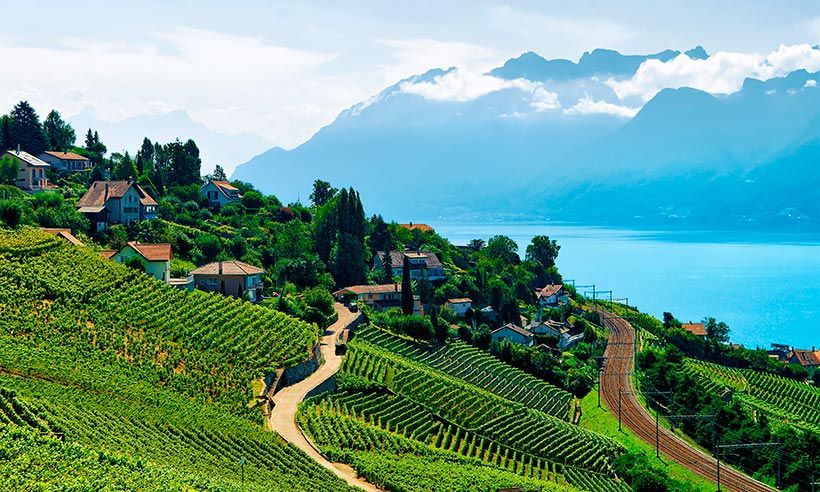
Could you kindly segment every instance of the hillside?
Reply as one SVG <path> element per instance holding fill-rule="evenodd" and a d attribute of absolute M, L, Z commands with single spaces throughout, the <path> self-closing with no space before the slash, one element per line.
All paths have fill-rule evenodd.
<path fill-rule="evenodd" d="M 347 490 L 347 486 L 300 452 L 262 428 L 260 412 L 247 408 L 253 397 L 252 382 L 271 370 L 303 360 L 318 336 L 312 326 L 279 313 L 220 296 L 177 291 L 124 266 L 109 262 L 90 249 L 78 248 L 34 229 L 24 228 L 16 232 L 0 231 L 0 346 L 0 423 L 0 447 L 7 458 L 0 480 L 3 489 L 20 490 L 74 486 L 93 490 L 102 485 L 145 490 L 217 489 L 222 490 Z M 69 454 L 79 461 L 64 461 Z"/>
<path fill-rule="evenodd" d="M 430 467 L 437 469 L 435 490 L 463 490 L 466 484 L 480 484 L 480 488 L 521 486 L 549 490 L 569 488 L 590 491 L 621 491 L 629 488 L 614 475 L 610 462 L 624 450 L 617 442 L 569 424 L 570 394 L 503 363 L 483 351 L 455 341 L 436 347 L 416 344 L 372 326 L 361 329 L 351 343 L 338 378 L 339 392 L 318 397 L 303 404 L 299 421 L 324 453 L 350 464 L 371 482 L 403 490 L 426 490 L 431 482 Z M 387 461 L 399 463 L 397 470 L 385 467 Z M 447 463 L 460 464 L 457 469 Z"/>

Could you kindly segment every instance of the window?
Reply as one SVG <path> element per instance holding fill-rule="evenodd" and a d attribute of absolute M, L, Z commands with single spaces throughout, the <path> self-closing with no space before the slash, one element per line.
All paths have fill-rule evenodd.
<path fill-rule="evenodd" d="M 216 278 L 209 278 L 208 277 L 207 282 L 209 285 L 217 285 L 219 282 L 220 281 Z"/>

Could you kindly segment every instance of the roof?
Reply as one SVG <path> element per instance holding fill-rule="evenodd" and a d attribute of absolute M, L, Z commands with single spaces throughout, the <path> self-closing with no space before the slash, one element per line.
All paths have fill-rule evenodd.
<path fill-rule="evenodd" d="M 105 205 L 100 205 L 102 206 L 83 206 L 78 208 L 78 212 L 83 213 L 98 213 L 104 210 L 105 210 Z"/>
<path fill-rule="evenodd" d="M 28 165 L 36 167 L 50 167 L 50 164 L 49 164 L 30 154 L 24 151 L 8 150 L 3 156 L 9 155 L 27 163 Z"/>
<path fill-rule="evenodd" d="M 104 257 L 109 259 L 113 257 L 117 252 L 116 250 L 104 250 L 100 251 L 100 253 Z"/>
<path fill-rule="evenodd" d="M 411 230 L 417 229 L 423 232 L 431 231 L 435 230 L 432 227 L 426 224 L 415 224 L 411 222 L 406 224 L 399 224 L 399 227 L 405 228 Z"/>
<path fill-rule="evenodd" d="M 210 275 L 243 276 L 264 273 L 264 269 L 250 265 L 241 261 L 234 260 L 230 261 L 223 261 L 210 263 L 200 267 L 190 272 L 191 275 Z"/>
<path fill-rule="evenodd" d="M 794 349 L 790 355 L 789 360 L 794 359 L 799 365 L 804 366 L 816 366 L 820 365 L 820 351 L 812 349 L 813 350 L 808 350 Z"/>
<path fill-rule="evenodd" d="M 218 187 L 227 190 L 234 191 L 238 191 L 238 189 L 232 185 L 227 181 L 219 180 L 210 180 Z"/>
<path fill-rule="evenodd" d="M 694 335 L 699 336 L 706 336 L 707 334 L 705 327 L 703 323 L 693 323 L 683 323 L 681 326 L 682 329 Z"/>
<path fill-rule="evenodd" d="M 507 324 L 502 326 L 492 331 L 493 335 L 494 334 L 502 330 L 511 330 L 523 336 L 527 337 L 531 337 L 533 335 L 529 331 L 519 326 L 512 323 Z"/>
<path fill-rule="evenodd" d="M 390 256 L 391 268 L 403 268 L 404 255 L 410 258 L 425 258 L 425 262 L 426 268 L 438 268 L 443 266 L 435 253 L 427 251 L 391 251 Z M 377 251 L 378 262 L 383 263 L 385 252 L 383 251 Z"/>
<path fill-rule="evenodd" d="M 88 161 L 89 158 L 73 152 L 46 151 L 44 153 L 61 160 L 75 160 Z"/>
<path fill-rule="evenodd" d="M 535 330 L 543 326 L 556 331 L 560 333 L 564 332 L 568 332 L 570 328 L 566 323 L 561 322 L 550 319 L 539 321 L 532 321 L 527 328 L 531 330 Z"/>
<path fill-rule="evenodd" d="M 377 285 L 358 285 L 350 286 L 337 290 L 333 295 L 346 294 L 356 294 L 354 295 L 396 292 L 401 292 L 402 288 L 400 284 L 381 284 Z"/>
<path fill-rule="evenodd" d="M 564 288 L 562 284 L 549 284 L 538 290 L 537 289 L 536 294 L 537 298 L 545 297 L 549 297 L 557 293 Z"/>
<path fill-rule="evenodd" d="M 83 246 L 83 243 L 80 241 L 72 234 L 70 229 L 64 228 L 42 228 L 41 226 L 40 230 L 53 235 L 60 237 L 77 246 Z"/>
<path fill-rule="evenodd" d="M 127 243 L 127 244 L 148 261 L 170 261 L 172 258 L 172 248 L 170 243 L 139 243 L 135 241 L 132 241 Z"/>
<path fill-rule="evenodd" d="M 448 299 L 447 302 L 452 304 L 465 303 L 472 303 L 472 300 L 469 298 L 455 298 L 451 299 Z"/>
<path fill-rule="evenodd" d="M 97 181 L 93 182 L 86 193 L 78 200 L 77 205 L 79 209 L 90 207 L 104 207 L 107 200 L 113 198 L 122 198 L 128 191 L 133 186 L 139 195 L 141 204 L 145 206 L 148 205 L 157 205 L 156 201 L 142 188 L 131 180 L 122 180 L 118 181 Z"/>

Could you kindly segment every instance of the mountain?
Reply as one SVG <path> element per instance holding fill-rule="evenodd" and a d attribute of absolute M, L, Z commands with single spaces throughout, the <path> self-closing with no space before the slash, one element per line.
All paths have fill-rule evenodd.
<path fill-rule="evenodd" d="M 620 101 L 604 79 L 628 79 L 645 60 L 669 60 L 681 55 L 702 59 L 709 56 L 701 46 L 683 53 L 669 50 L 649 55 L 623 55 L 607 49 L 585 53 L 577 63 L 566 60 L 547 60 L 528 52 L 489 72 L 481 82 L 495 87 L 476 96 L 457 91 L 468 82 L 456 69 L 435 70 L 400 81 L 369 100 L 349 108 L 307 142 L 294 150 L 271 149 L 237 168 L 233 177 L 254 183 L 261 190 L 291 201 L 309 195 L 313 179 L 326 179 L 338 186 L 353 186 L 363 194 L 366 204 L 393 219 L 452 217 L 545 218 L 628 224 L 636 221 L 734 224 L 792 222 L 795 215 L 783 210 L 799 209 L 799 222 L 820 225 L 820 215 L 808 203 L 792 206 L 785 200 L 749 200 L 763 189 L 781 190 L 787 181 L 761 169 L 769 168 L 790 174 L 804 159 L 816 163 L 812 138 L 820 131 L 820 88 L 815 87 L 820 75 L 801 70 L 765 81 L 748 79 L 737 93 L 717 96 L 691 88 L 663 89 L 639 110 L 625 106 L 635 101 Z M 718 203 L 730 208 L 725 214 L 713 212 Z M 747 180 L 756 180 L 759 186 L 743 186 Z M 811 166 L 802 165 L 800 172 L 813 172 Z"/>
<path fill-rule="evenodd" d="M 110 152 L 137 151 L 144 137 L 163 143 L 171 142 L 178 138 L 183 141 L 191 138 L 196 142 L 200 150 L 204 172 L 212 170 L 216 164 L 220 164 L 229 172 L 238 164 L 245 161 L 269 148 L 270 143 L 258 136 L 246 134 L 228 135 L 214 131 L 200 123 L 194 122 L 186 112 L 179 110 L 161 114 L 144 114 L 114 122 L 97 119 L 95 115 L 87 111 L 82 112 L 68 119 L 77 132 L 78 139 L 81 143 L 88 128 L 98 131 L 101 139 Z"/>

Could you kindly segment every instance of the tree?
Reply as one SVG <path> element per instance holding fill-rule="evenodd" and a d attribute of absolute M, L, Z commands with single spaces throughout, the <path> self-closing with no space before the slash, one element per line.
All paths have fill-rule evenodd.
<path fill-rule="evenodd" d="M 124 264 L 130 268 L 131 268 L 141 272 L 145 272 L 145 266 L 140 258 L 135 256 L 129 259 Z"/>
<path fill-rule="evenodd" d="M 468 246 L 472 251 L 477 252 L 484 248 L 486 246 L 486 242 L 484 240 L 480 239 L 474 239 L 469 242 Z"/>
<path fill-rule="evenodd" d="M 207 263 L 214 260 L 221 251 L 222 249 L 219 238 L 211 234 L 201 234 L 194 241 L 197 249 L 201 252 L 203 262 Z"/>
<path fill-rule="evenodd" d="M 332 243 L 330 258 L 330 269 L 337 283 L 341 285 L 353 285 L 362 283 L 366 279 L 365 246 L 366 219 L 359 195 L 353 188 L 341 190 L 337 199 L 332 200 L 333 206 L 331 211 L 336 217 L 335 223 L 336 227 L 335 239 Z M 326 226 L 322 226 L 322 234 L 332 233 L 333 229 L 327 231 Z M 317 223 L 317 250 L 319 249 L 318 238 L 319 225 Z"/>
<path fill-rule="evenodd" d="M 35 111 L 27 101 L 21 101 L 15 106 L 10 115 L 12 121 L 11 128 L 11 148 L 15 148 L 19 145 L 22 150 L 34 155 L 38 155 L 47 149 L 47 144 L 43 129 L 38 117 Z"/>
<path fill-rule="evenodd" d="M 706 340 L 711 346 L 714 352 L 718 352 L 720 345 L 725 344 L 729 342 L 729 326 L 724 322 L 717 322 L 714 317 L 708 317 L 703 320 L 706 331 Z"/>
<path fill-rule="evenodd" d="M 212 175 L 212 179 L 220 181 L 226 181 L 227 177 L 223 167 L 218 164 L 217 164 Z"/>
<path fill-rule="evenodd" d="M 76 135 L 73 127 L 62 119 L 60 113 L 53 109 L 47 116 L 43 123 L 43 131 L 45 136 L 48 149 L 66 152 L 74 146 L 76 139 Z"/>
<path fill-rule="evenodd" d="M 14 185 L 17 179 L 19 166 L 15 159 L 7 156 L 0 158 L 0 184 Z"/>
<path fill-rule="evenodd" d="M 556 240 L 551 240 L 547 235 L 537 235 L 531 240 L 531 244 L 526 247 L 526 259 L 537 263 L 545 270 L 554 266 L 559 252 L 560 248 Z"/>
<path fill-rule="evenodd" d="M 253 211 L 257 211 L 263 207 L 265 203 L 265 199 L 263 195 L 256 191 L 250 191 L 245 193 L 242 197 L 241 202 L 244 207 L 248 210 Z"/>
<path fill-rule="evenodd" d="M 24 221 L 25 210 L 21 202 L 16 200 L 0 200 L 0 223 L 3 223 L 7 226 L 12 228 L 16 227 Z"/>
<path fill-rule="evenodd" d="M 11 131 L 12 121 L 10 115 L 2 115 L 0 118 L 0 151 L 4 151 L 12 148 L 12 138 Z"/>
<path fill-rule="evenodd" d="M 440 319 L 438 315 L 438 310 L 434 307 L 431 316 L 430 321 L 433 326 L 436 340 L 440 343 L 445 343 L 449 335 L 449 330 L 448 323 Z"/>
<path fill-rule="evenodd" d="M 310 199 L 315 208 L 323 205 L 332 199 L 338 191 L 335 187 L 334 189 L 329 182 L 320 179 L 316 179 L 313 184 L 313 190 L 310 196 Z"/>
<path fill-rule="evenodd" d="M 95 168 L 104 164 L 104 157 L 107 150 L 106 146 L 100 141 L 99 135 L 95 130 L 94 132 L 89 128 L 85 137 L 85 148 L 89 153 L 91 162 Z"/>
<path fill-rule="evenodd" d="M 403 260 L 402 279 L 402 292 L 401 296 L 402 302 L 402 310 L 405 315 L 412 315 L 414 311 L 414 306 L 413 291 L 410 276 L 410 265 L 408 257 L 405 256 Z"/>
<path fill-rule="evenodd" d="M 389 245 L 385 243 L 384 255 L 382 258 L 382 275 L 384 283 L 393 283 L 393 277 L 392 258 L 391 251 L 392 250 L 388 249 Z"/>
<path fill-rule="evenodd" d="M 514 240 L 506 236 L 500 235 L 496 235 L 489 239 L 482 253 L 488 258 L 501 261 L 506 265 L 516 265 L 520 263 L 520 258 L 517 253 L 518 247 Z"/>

